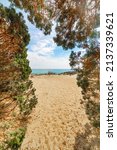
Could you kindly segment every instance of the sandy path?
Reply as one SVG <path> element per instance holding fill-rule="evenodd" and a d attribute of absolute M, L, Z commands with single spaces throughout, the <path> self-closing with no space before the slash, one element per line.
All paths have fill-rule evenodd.
<path fill-rule="evenodd" d="M 21 150 L 72 150 L 74 149 L 75 139 L 77 133 L 82 130 L 83 127 L 87 121 L 87 118 L 83 109 L 80 103 L 81 94 L 80 93 L 80 88 L 78 88 L 76 84 L 76 79 L 72 76 L 62 75 L 56 76 L 58 75 L 53 75 L 51 76 L 35 76 L 32 80 L 36 89 L 36 94 L 38 98 L 38 103 L 36 107 L 33 111 L 31 115 L 31 118 L 29 122 L 26 135 L 22 145 Z"/>

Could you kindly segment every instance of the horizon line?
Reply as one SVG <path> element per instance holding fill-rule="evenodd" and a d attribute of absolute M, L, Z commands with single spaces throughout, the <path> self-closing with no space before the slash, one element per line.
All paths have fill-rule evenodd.
<path fill-rule="evenodd" d="M 33 69 L 72 69 L 70 68 L 30 68 Z"/>

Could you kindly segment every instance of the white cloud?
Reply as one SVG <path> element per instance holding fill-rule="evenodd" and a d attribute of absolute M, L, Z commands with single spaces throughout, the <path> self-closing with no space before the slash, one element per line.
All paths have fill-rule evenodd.
<path fill-rule="evenodd" d="M 53 54 L 55 49 L 57 46 L 54 42 L 53 40 L 54 32 L 55 32 L 53 28 L 53 30 L 51 34 L 46 36 L 43 34 L 43 32 L 38 29 L 34 29 L 36 28 L 32 26 L 29 26 L 31 30 L 30 31 L 31 36 L 31 40 L 29 48 L 29 50 L 37 54 L 38 55 L 43 55 L 47 56 L 47 55 L 49 56 Z"/>
<path fill-rule="evenodd" d="M 38 41 L 30 47 L 30 49 L 32 52 L 37 54 L 38 55 L 43 55 L 47 56 L 48 55 L 52 55 L 54 51 L 54 50 L 56 47 L 55 42 L 54 44 L 53 39 L 49 38 L 51 39 L 42 39 Z"/>
<path fill-rule="evenodd" d="M 28 50 L 29 48 L 28 54 L 28 58 L 30 62 L 30 67 L 33 69 L 59 69 L 70 68 L 69 63 L 69 56 L 60 56 L 62 57 L 55 56 L 54 51 L 57 50 L 57 45 L 54 43 L 53 38 L 54 34 L 55 36 L 55 32 L 54 28 L 56 27 L 53 27 L 53 29 L 50 35 L 45 36 L 41 30 L 37 29 L 30 24 L 29 26 L 31 38 L 31 40 Z"/>
<path fill-rule="evenodd" d="M 59 69 L 70 68 L 69 63 L 69 56 L 64 57 L 60 57 L 44 56 L 40 56 L 33 52 L 28 52 L 28 59 L 30 60 L 30 64 L 31 68 L 36 69 Z"/>

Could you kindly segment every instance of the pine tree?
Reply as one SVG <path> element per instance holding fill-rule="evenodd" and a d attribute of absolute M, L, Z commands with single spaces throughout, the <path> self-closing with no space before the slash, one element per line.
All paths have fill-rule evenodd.
<path fill-rule="evenodd" d="M 28 20 L 38 28 L 42 30 L 44 33 L 45 34 L 50 34 L 52 26 L 52 22 L 51 18 L 52 18 L 54 11 L 53 13 L 52 2 L 49 3 L 49 2 L 42 0 L 33 0 L 35 1 L 29 0 L 8 0 L 10 1 L 12 6 L 15 6 L 21 9 L 24 9 L 28 14 Z"/>
<path fill-rule="evenodd" d="M 86 114 L 87 114 L 89 119 L 94 127 L 99 128 L 100 126 L 100 112 L 99 91 L 99 79 L 100 81 L 99 76 L 99 68 L 100 70 L 99 63 L 100 53 L 99 42 L 97 46 L 94 41 L 92 41 L 87 49 L 87 51 L 85 55 L 81 58 L 82 68 L 81 67 L 78 71 L 77 80 L 78 87 L 79 86 L 82 88 L 83 102 L 84 105 L 86 110 Z"/>
<path fill-rule="evenodd" d="M 49 0 L 45 0 L 47 1 L 41 0 L 34 0 L 36 1 L 28 0 L 23 1 L 21 0 L 9 0 L 12 4 L 12 5 L 24 10 L 29 13 L 28 14 L 28 18 L 31 23 L 35 24 L 37 28 L 42 29 L 45 34 L 49 34 L 52 30 L 52 22 L 55 22 L 55 26 L 56 34 L 54 38 L 54 41 L 58 44 L 56 45 L 61 46 L 65 49 L 71 49 L 75 47 L 75 46 L 79 46 L 78 47 L 82 45 L 84 41 L 87 41 L 93 30 L 98 26 L 99 26 L 99 6 L 100 1 L 98 0 L 89 0 L 91 1 L 83 0 L 77 0 L 79 1 L 73 0 L 55 0 L 57 1 Z"/>
<path fill-rule="evenodd" d="M 16 13 L 15 9 L 11 7 L 11 8 L 4 7 L 3 5 L 0 5 L 0 118 L 2 122 L 6 121 L 8 123 L 9 119 L 6 120 L 6 116 L 10 116 L 10 120 L 14 119 L 13 115 L 13 111 L 18 113 L 16 117 L 15 115 L 15 126 L 13 123 L 11 130 L 12 134 L 10 134 L 8 139 L 7 137 L 8 135 L 5 133 L 7 129 L 5 128 L 3 132 L 1 127 L 1 134 L 3 133 L 4 138 L 5 142 L 0 140 L 0 149 L 17 149 L 20 147 L 24 137 L 25 133 L 25 128 L 26 124 L 25 120 L 27 120 L 27 115 L 29 115 L 31 111 L 35 106 L 37 102 L 37 99 L 35 95 L 35 90 L 33 87 L 32 81 L 29 80 L 29 76 L 31 72 L 31 68 L 29 66 L 29 62 L 27 59 L 27 48 L 26 48 L 30 40 L 30 36 L 28 32 L 28 28 L 25 24 L 25 22 L 22 14 L 20 13 Z M 21 122 L 23 121 L 19 119 L 24 119 L 24 124 Z M 12 132 L 15 128 L 16 129 L 16 131 Z M 17 129 L 16 128 L 20 127 L 21 128 Z"/>
<path fill-rule="evenodd" d="M 35 105 L 37 102 L 34 92 L 35 91 L 32 87 L 32 84 L 30 80 L 29 82 L 29 76 L 31 72 L 27 58 L 27 51 L 26 47 L 29 42 L 30 38 L 27 27 L 25 24 L 25 22 L 21 13 L 17 14 L 14 8 L 7 8 L 2 6 L 4 5 L 0 5 L 0 20 L 1 24 L 0 33 L 0 44 L 1 42 L 0 49 L 0 59 L 1 57 L 0 66 L 0 94 L 2 95 L 1 99 L 2 101 L 9 97 L 10 99 L 12 96 L 12 99 L 16 100 L 20 107 L 21 113 L 26 114 L 28 114 Z"/>
<path fill-rule="evenodd" d="M 76 65 L 77 57 L 76 52 L 72 51 L 71 52 L 71 53 L 69 57 L 69 59 L 70 63 L 69 63 L 72 69 L 74 69 L 74 68 Z"/>

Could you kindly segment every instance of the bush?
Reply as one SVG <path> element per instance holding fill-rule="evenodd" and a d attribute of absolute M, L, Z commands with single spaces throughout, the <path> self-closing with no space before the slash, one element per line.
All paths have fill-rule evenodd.
<path fill-rule="evenodd" d="M 10 133 L 6 142 L 7 146 L 7 148 L 11 148 L 13 150 L 18 150 L 18 149 L 21 145 L 25 136 L 26 129 L 24 128 L 19 128 L 18 130 Z"/>

